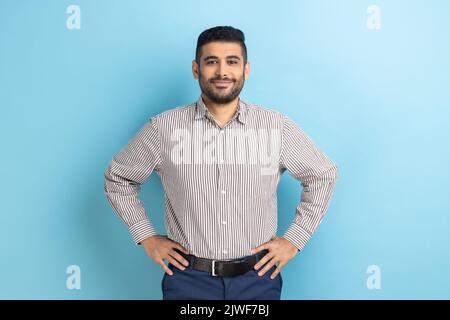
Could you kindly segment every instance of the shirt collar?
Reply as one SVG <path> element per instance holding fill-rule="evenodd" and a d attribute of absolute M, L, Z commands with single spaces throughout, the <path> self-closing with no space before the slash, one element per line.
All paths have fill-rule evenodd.
<path fill-rule="evenodd" d="M 195 120 L 200 119 L 208 115 L 209 111 L 204 103 L 201 94 L 199 98 L 196 102 L 195 111 Z M 241 123 L 245 124 L 247 116 L 248 111 L 248 107 L 246 103 L 239 98 L 239 100 L 238 98 L 239 104 L 237 112 L 237 118 Z"/>

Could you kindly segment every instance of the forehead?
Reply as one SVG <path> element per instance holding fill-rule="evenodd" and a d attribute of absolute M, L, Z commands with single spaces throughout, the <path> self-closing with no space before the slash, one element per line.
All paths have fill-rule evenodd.
<path fill-rule="evenodd" d="M 242 57 L 242 49 L 240 44 L 236 42 L 211 42 L 207 44 L 202 46 L 201 53 L 202 56 L 207 56 L 211 55 L 216 56 L 220 58 L 224 58 L 231 55 Z"/>

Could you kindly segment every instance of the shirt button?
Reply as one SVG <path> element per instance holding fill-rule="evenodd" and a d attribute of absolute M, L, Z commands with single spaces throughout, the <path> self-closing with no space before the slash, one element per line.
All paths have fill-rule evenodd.
<path fill-rule="evenodd" d="M 223 250 L 223 254 L 228 254 L 228 251 L 227 250 Z"/>
<path fill-rule="evenodd" d="M 218 132 L 221 134 L 225 133 L 224 132 L 224 130 L 222 129 Z"/>
<path fill-rule="evenodd" d="M 228 223 L 226 221 L 222 221 L 222 224 L 225 225 Z"/>
<path fill-rule="evenodd" d="M 224 194 L 227 192 L 225 190 L 221 190 L 221 193 Z"/>
<path fill-rule="evenodd" d="M 220 159 L 220 163 L 224 163 L 224 159 Z"/>

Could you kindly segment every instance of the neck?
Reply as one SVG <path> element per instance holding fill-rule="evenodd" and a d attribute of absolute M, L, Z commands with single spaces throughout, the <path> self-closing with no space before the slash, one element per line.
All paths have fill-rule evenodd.
<path fill-rule="evenodd" d="M 212 101 L 209 98 L 202 94 L 202 98 L 204 103 L 208 110 L 219 123 L 222 128 L 235 114 L 238 108 L 239 104 L 239 96 L 234 99 L 228 103 L 224 104 L 219 104 Z"/>

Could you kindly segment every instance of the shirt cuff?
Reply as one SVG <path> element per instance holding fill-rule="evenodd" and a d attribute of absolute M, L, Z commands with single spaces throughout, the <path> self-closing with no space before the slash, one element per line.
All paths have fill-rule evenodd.
<path fill-rule="evenodd" d="M 304 248 L 311 237 L 311 235 L 305 230 L 297 224 L 296 223 L 292 223 L 282 237 L 289 241 L 300 251 Z"/>
<path fill-rule="evenodd" d="M 142 241 L 151 236 L 156 235 L 158 234 L 149 219 L 145 219 L 135 223 L 129 227 L 129 230 L 135 243 L 139 245 L 140 245 Z"/>

